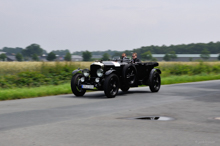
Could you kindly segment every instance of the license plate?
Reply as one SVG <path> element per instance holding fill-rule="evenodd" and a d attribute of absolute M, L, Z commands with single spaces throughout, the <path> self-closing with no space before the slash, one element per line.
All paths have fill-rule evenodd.
<path fill-rule="evenodd" d="M 82 85 L 82 88 L 85 89 L 93 89 L 94 87 L 94 85 Z"/>

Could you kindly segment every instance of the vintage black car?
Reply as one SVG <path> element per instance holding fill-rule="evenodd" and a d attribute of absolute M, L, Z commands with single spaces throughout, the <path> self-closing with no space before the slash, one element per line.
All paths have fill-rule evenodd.
<path fill-rule="evenodd" d="M 75 96 L 82 96 L 85 94 L 86 90 L 96 89 L 100 90 L 104 90 L 105 95 L 109 98 L 112 98 L 116 96 L 118 92 L 119 88 L 124 92 L 128 91 L 130 87 L 138 87 L 138 85 L 147 85 L 149 86 L 151 91 L 154 92 L 158 92 L 160 88 L 161 83 L 161 79 L 160 77 L 161 71 L 155 67 L 159 65 L 157 62 L 152 62 L 142 63 L 140 62 L 136 63 L 132 63 L 129 59 L 125 59 L 123 60 L 102 61 L 98 61 L 91 64 L 90 69 L 78 69 L 73 71 L 72 74 L 73 74 L 71 82 L 71 87 L 72 91 Z"/>

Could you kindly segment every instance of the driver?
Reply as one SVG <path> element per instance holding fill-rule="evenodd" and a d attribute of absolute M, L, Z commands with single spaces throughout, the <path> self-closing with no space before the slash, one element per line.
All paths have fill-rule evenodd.
<path fill-rule="evenodd" d="M 133 53 L 132 56 L 132 63 L 141 62 L 137 57 L 137 53 Z"/>

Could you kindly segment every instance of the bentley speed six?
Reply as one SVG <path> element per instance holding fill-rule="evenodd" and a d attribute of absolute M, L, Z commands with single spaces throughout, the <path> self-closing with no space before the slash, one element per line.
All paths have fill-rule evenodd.
<path fill-rule="evenodd" d="M 90 69 L 77 69 L 72 72 L 71 88 L 74 95 L 77 96 L 82 96 L 85 94 L 86 90 L 94 90 L 92 89 L 100 90 L 104 90 L 105 95 L 109 98 L 112 98 L 116 96 L 118 92 L 119 88 L 124 92 L 128 91 L 130 87 L 137 87 L 140 85 L 148 85 L 152 93 L 153 92 L 158 92 L 160 88 L 161 83 L 161 79 L 160 76 L 161 72 L 158 68 L 154 68 L 159 65 L 157 62 L 148 62 L 144 63 L 140 62 L 136 63 L 133 63 L 129 60 L 113 60 L 111 61 L 101 61 L 95 62 L 91 64 Z"/>

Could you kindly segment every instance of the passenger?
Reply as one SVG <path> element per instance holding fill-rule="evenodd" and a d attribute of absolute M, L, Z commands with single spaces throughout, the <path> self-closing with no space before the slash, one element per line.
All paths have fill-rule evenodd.
<path fill-rule="evenodd" d="M 125 53 L 122 53 L 122 57 L 121 55 L 122 60 L 127 59 L 128 59 Z"/>
<path fill-rule="evenodd" d="M 132 63 L 141 62 L 137 57 L 137 53 L 133 53 L 132 56 Z"/>

